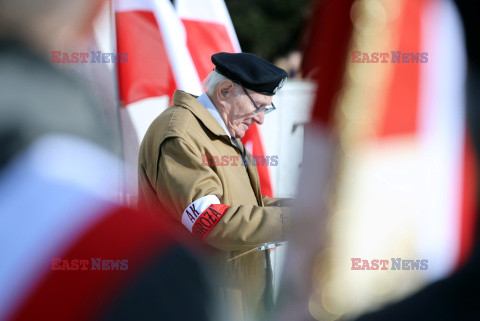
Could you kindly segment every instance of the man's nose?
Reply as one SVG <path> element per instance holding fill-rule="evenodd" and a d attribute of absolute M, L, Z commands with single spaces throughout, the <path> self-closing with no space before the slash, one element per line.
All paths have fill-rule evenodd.
<path fill-rule="evenodd" d="M 262 125 L 264 121 L 265 115 L 265 114 L 263 111 L 259 113 L 254 115 L 253 119 L 257 124 Z"/>

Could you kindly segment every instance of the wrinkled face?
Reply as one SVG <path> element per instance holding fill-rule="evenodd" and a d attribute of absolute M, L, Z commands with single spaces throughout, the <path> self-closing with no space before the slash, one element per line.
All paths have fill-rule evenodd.
<path fill-rule="evenodd" d="M 252 114 L 256 109 L 252 102 L 237 84 L 237 87 L 235 91 L 224 104 L 224 120 L 232 138 L 242 138 L 251 124 L 255 123 L 262 125 L 264 121 L 265 113 L 261 112 L 257 114 Z M 259 108 L 260 107 L 264 107 L 270 105 L 272 101 L 272 97 L 270 96 L 264 95 L 248 90 L 248 92 Z"/>

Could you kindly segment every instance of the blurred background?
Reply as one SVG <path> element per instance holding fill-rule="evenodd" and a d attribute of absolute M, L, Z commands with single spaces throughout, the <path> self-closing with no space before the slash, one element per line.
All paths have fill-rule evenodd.
<path fill-rule="evenodd" d="M 169 105 L 174 90 L 178 88 L 197 95 L 201 94 L 201 81 L 213 68 L 210 59 L 211 54 L 221 51 L 253 53 L 285 69 L 289 74 L 288 82 L 274 98 L 277 110 L 266 117 L 264 125 L 250 129 L 243 142 L 254 155 L 278 155 L 278 166 L 259 167 L 263 194 L 271 196 L 299 198 L 308 211 L 315 211 L 322 223 L 309 241 L 305 241 L 295 250 L 310 253 L 313 264 L 307 277 L 308 312 L 315 320 L 336 320 L 343 316 L 354 316 L 402 298 L 454 272 L 468 259 L 474 245 L 477 197 L 477 166 L 466 124 L 466 79 L 468 63 L 462 19 L 454 2 L 446 0 L 355 0 L 342 1 L 322 0 L 176 0 L 106 1 L 101 15 L 95 20 L 94 37 L 81 51 L 99 50 L 105 53 L 128 53 L 128 63 L 77 64 L 59 63 L 56 67 L 75 73 L 98 102 L 115 138 L 112 151 L 124 161 L 124 167 L 117 172 L 120 179 L 115 192 L 117 201 L 130 205 L 136 205 L 137 159 L 139 145 L 150 123 Z M 285 260 L 287 246 L 272 250 L 276 290 L 290 267 L 307 263 Z M 388 270 L 352 270 L 352 258 L 389 260 Z M 392 258 L 407 260 L 428 260 L 428 270 L 390 270 Z M 390 54 L 387 63 L 352 63 L 352 51 Z M 428 53 L 428 62 L 391 63 L 391 51 L 407 53 Z M 324 242 L 314 236 L 325 236 Z"/>

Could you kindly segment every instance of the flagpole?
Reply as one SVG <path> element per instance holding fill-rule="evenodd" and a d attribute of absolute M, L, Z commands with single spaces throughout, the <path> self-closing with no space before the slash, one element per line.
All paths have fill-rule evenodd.
<path fill-rule="evenodd" d="M 113 65 L 113 88 L 114 96 L 115 112 L 117 120 L 117 129 L 120 145 L 120 156 L 122 160 L 121 166 L 119 167 L 120 187 L 120 192 L 119 199 L 123 205 L 128 205 L 127 195 L 126 190 L 126 180 L 125 165 L 126 159 L 122 126 L 121 120 L 120 109 L 122 104 L 120 100 L 119 91 L 118 72 L 117 61 Z M 109 0 L 109 4 L 111 27 L 111 47 L 117 55 L 117 49 L 116 24 L 115 15 L 114 0 Z"/>

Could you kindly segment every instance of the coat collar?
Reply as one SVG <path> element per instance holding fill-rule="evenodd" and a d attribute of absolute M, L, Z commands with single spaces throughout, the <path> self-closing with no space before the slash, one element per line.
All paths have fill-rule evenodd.
<path fill-rule="evenodd" d="M 197 99 L 207 110 L 217 121 L 224 130 L 227 135 L 231 138 L 231 136 L 226 125 L 219 112 L 210 99 L 207 94 L 208 93 L 203 93 L 202 95 L 197 98 Z"/>
<path fill-rule="evenodd" d="M 187 109 L 211 132 L 217 136 L 221 136 L 229 139 L 227 135 L 224 130 L 218 122 L 198 100 L 197 101 L 198 96 L 193 95 L 180 90 L 175 90 L 173 98 L 173 104 L 180 106 Z"/>
<path fill-rule="evenodd" d="M 225 132 L 225 131 L 219 123 L 197 99 L 199 97 L 188 93 L 181 90 L 175 90 L 173 98 L 173 104 L 180 106 L 187 109 L 211 132 L 215 135 L 225 139 L 229 141 L 232 146 L 239 148 L 231 140 L 236 140 L 239 145 L 243 147 L 243 145 L 240 139 L 234 139 L 229 137 Z"/>

